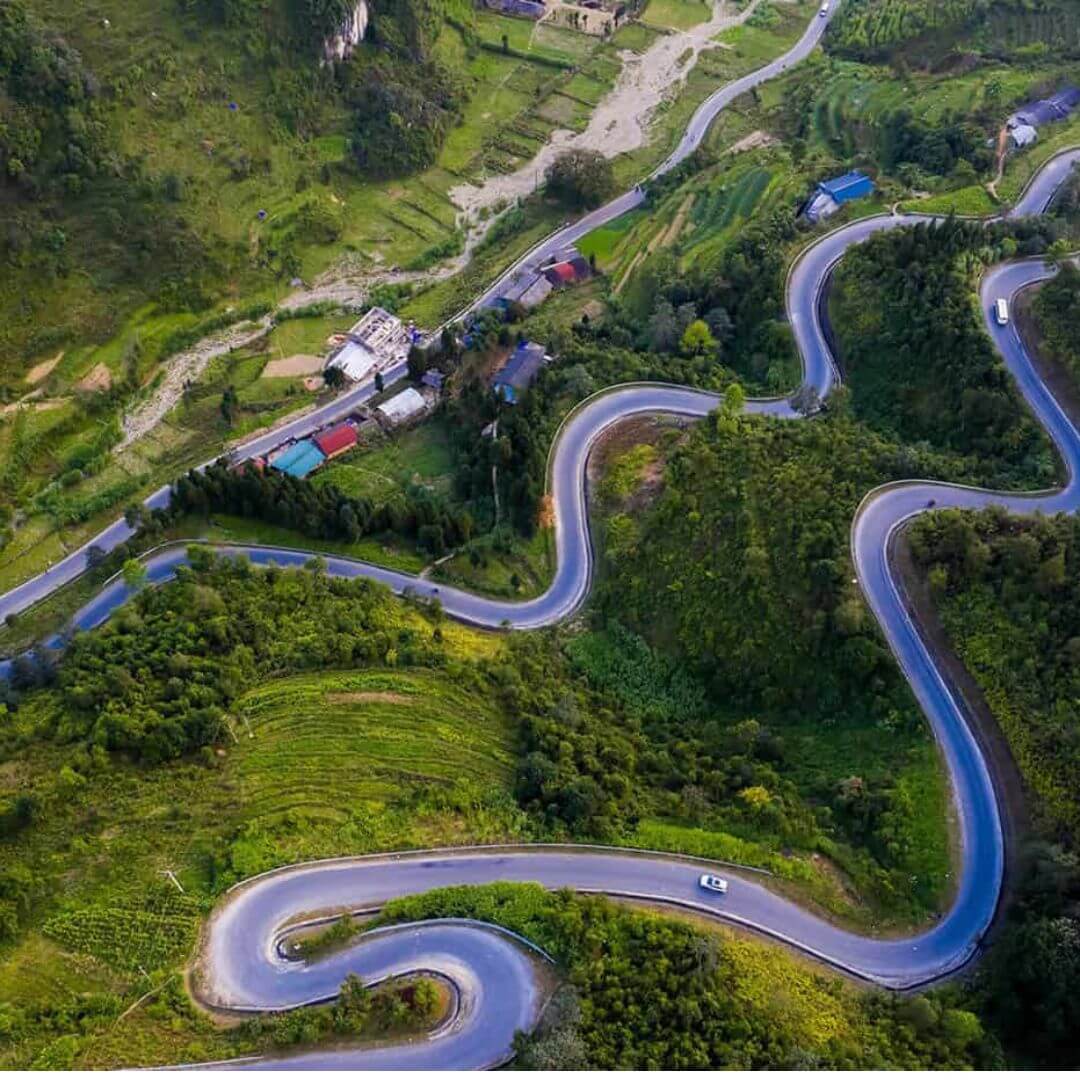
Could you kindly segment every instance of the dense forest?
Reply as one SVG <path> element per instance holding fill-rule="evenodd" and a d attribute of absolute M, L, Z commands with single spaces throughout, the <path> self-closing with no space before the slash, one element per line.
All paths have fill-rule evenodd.
<path fill-rule="evenodd" d="M 993 715 L 1003 731 L 1029 792 L 1035 828 L 1018 860 L 1022 874 L 1015 903 L 977 985 L 980 1003 L 1008 1048 L 1026 1060 L 1065 1067 L 1075 1065 L 1075 1034 L 1080 1018 L 1075 989 L 1080 973 L 1080 813 L 1080 722 L 1076 705 L 1080 692 L 1080 523 L 1071 517 L 1021 519 L 993 510 L 978 515 L 945 510 L 920 517 L 910 530 L 911 549 L 936 598 L 943 623 L 956 652 L 978 682 Z"/>
<path fill-rule="evenodd" d="M 1056 474 L 1049 443 L 1026 408 L 1009 375 L 980 326 L 972 301 L 975 282 L 984 267 L 1001 259 L 1043 251 L 1058 227 L 1054 222 L 990 227 L 953 220 L 937 226 L 925 225 L 876 235 L 849 252 L 837 270 L 829 309 L 854 414 L 878 430 L 909 445 L 922 443 L 957 456 L 957 479 L 999 488 L 1020 485 L 1048 486 Z"/>
<path fill-rule="evenodd" d="M 1039 288 L 1033 306 L 1040 339 L 1048 355 L 1063 367 L 1073 378 L 1080 379 L 1080 298 L 1080 271 L 1074 264 L 1066 262 L 1056 276 Z"/>
<path fill-rule="evenodd" d="M 1050 48 L 1075 57 L 1080 51 L 1074 8 L 1069 0 L 844 0 L 829 30 L 825 46 L 832 52 L 864 60 L 894 59 L 907 53 L 916 58 L 939 57 L 965 40 L 970 45 L 972 37 L 987 53 L 1007 58 L 1026 48 L 1031 56 L 1043 55 Z"/>
<path fill-rule="evenodd" d="M 179 568 L 175 584 L 141 592 L 133 604 L 98 632 L 76 636 L 57 665 L 26 661 L 15 671 L 15 686 L 58 683 L 64 706 L 56 738 L 124 752 L 149 764 L 167 761 L 227 738 L 227 710 L 240 693 L 262 675 L 286 671 L 387 662 L 439 666 L 444 656 L 436 641 L 387 630 L 382 623 L 386 590 L 364 579 L 351 581 L 309 573 L 252 570 L 244 560 L 218 559 L 197 548 L 191 548 L 192 569 Z"/>
<path fill-rule="evenodd" d="M 671 811 L 692 819 L 754 822 L 791 845 L 829 850 L 836 841 L 870 853 L 872 867 L 852 858 L 845 863 L 865 888 L 902 905 L 913 889 L 923 905 L 933 907 L 946 870 L 931 836 L 916 837 L 930 805 L 928 794 L 915 797 L 901 773 L 928 739 L 915 703 L 853 584 L 848 548 L 849 522 L 862 495 L 882 481 L 938 472 L 943 464 L 929 452 L 909 450 L 888 442 L 837 410 L 812 424 L 792 424 L 722 412 L 688 433 L 667 460 L 663 490 L 643 513 L 613 517 L 605 527 L 603 568 L 598 577 L 596 607 L 610 645 L 574 644 L 570 653 L 595 685 L 608 687 L 639 718 L 648 741 L 641 771 L 681 795 L 682 806 Z M 885 758 L 863 755 L 863 768 L 831 761 L 820 751 L 825 742 L 849 740 L 851 752 L 877 730 L 893 749 Z M 641 634 L 663 653 L 652 663 L 618 625 Z"/>
<path fill-rule="evenodd" d="M 519 1067 L 527 1069 L 912 1069 L 986 1067 L 995 1061 L 994 1043 L 984 1037 L 978 1018 L 945 996 L 904 998 L 857 992 L 788 958 L 766 959 L 766 947 L 672 919 L 619 907 L 605 898 L 546 892 L 538 886 L 504 884 L 482 887 L 455 887 L 390 902 L 382 914 L 384 923 L 436 917 L 479 918 L 521 933 L 550 953 L 564 970 L 566 980 L 536 1033 L 518 1038 Z"/>

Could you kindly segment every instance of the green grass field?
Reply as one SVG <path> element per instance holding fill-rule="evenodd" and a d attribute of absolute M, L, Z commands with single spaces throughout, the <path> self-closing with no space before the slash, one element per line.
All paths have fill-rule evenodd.
<path fill-rule="evenodd" d="M 447 429 L 437 416 L 417 426 L 394 434 L 368 448 L 360 448 L 328 463 L 312 479 L 317 486 L 331 485 L 351 495 L 380 499 L 418 482 L 441 494 L 448 494 L 452 479 L 453 463 Z"/>
<path fill-rule="evenodd" d="M 712 13 L 712 6 L 705 0 L 649 0 L 642 15 L 642 20 L 646 25 L 676 30 L 686 30 L 708 20 Z"/>

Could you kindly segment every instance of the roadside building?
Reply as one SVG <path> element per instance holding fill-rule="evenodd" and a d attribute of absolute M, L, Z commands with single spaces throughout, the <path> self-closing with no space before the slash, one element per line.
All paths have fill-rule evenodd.
<path fill-rule="evenodd" d="M 350 422 L 345 421 L 316 435 L 313 441 L 318 448 L 328 460 L 346 452 L 356 446 L 358 439 L 356 428 Z"/>
<path fill-rule="evenodd" d="M 427 408 L 427 403 L 425 399 L 415 388 L 410 387 L 379 405 L 375 413 L 386 426 L 393 427 L 413 419 L 425 412 Z"/>
<path fill-rule="evenodd" d="M 416 332 L 384 309 L 374 306 L 349 330 L 346 341 L 330 359 L 327 366 L 338 368 L 352 381 L 359 382 L 371 377 L 376 371 L 383 371 L 406 361 Z"/>
<path fill-rule="evenodd" d="M 304 478 L 325 462 L 325 456 L 312 439 L 302 439 L 274 454 L 270 460 L 270 466 L 277 471 L 299 478 Z"/>
<path fill-rule="evenodd" d="M 527 310 L 531 310 L 541 304 L 552 291 L 553 285 L 544 275 L 531 270 L 519 274 L 509 283 L 494 303 L 504 310 L 517 303 Z"/>
<path fill-rule="evenodd" d="M 543 270 L 544 275 L 553 287 L 567 287 L 586 280 L 591 277 L 591 268 L 589 262 L 576 251 L 571 257 L 555 263 Z"/>
<path fill-rule="evenodd" d="M 547 358 L 544 346 L 533 342 L 520 342 L 504 366 L 494 376 L 491 383 L 492 389 L 502 400 L 512 404 L 517 402 L 524 391 L 531 385 Z"/>
<path fill-rule="evenodd" d="M 1010 131 L 1022 126 L 1038 127 L 1044 124 L 1066 119 L 1080 104 L 1080 88 L 1068 84 L 1056 93 L 1046 98 L 1024 105 L 1009 118 L 1006 125 Z"/>
<path fill-rule="evenodd" d="M 808 220 L 815 222 L 825 219 L 838 211 L 842 205 L 854 200 L 870 196 L 875 190 L 874 184 L 870 177 L 860 171 L 856 170 L 834 179 L 821 182 L 817 185 L 815 193 L 804 208 L 803 213 Z"/>
<path fill-rule="evenodd" d="M 543 18 L 547 9 L 545 3 L 540 0 L 484 0 L 484 7 L 502 14 L 538 20 Z"/>

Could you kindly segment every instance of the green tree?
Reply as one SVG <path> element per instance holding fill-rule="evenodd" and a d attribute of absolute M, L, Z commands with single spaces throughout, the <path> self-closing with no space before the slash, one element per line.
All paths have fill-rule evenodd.
<path fill-rule="evenodd" d="M 680 344 L 680 348 L 684 355 L 693 356 L 702 356 L 715 354 L 717 344 L 706 321 L 698 319 L 689 324 L 683 334 Z"/>
<path fill-rule="evenodd" d="M 572 208 L 592 208 L 600 205 L 612 197 L 616 190 L 616 182 L 611 162 L 598 151 L 584 149 L 573 149 L 560 154 L 551 164 L 546 171 L 546 180 L 548 191 Z"/>
<path fill-rule="evenodd" d="M 132 558 L 125 561 L 122 570 L 122 576 L 125 583 L 130 589 L 138 589 L 142 587 L 146 580 L 147 576 L 147 570 L 143 563 L 137 559 Z"/>

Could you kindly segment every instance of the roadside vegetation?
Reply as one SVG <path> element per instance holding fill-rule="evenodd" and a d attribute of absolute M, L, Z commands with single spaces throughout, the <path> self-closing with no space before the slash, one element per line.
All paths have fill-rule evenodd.
<path fill-rule="evenodd" d="M 1080 271 L 1069 261 L 1060 268 L 1057 276 L 1040 287 L 1032 305 L 1040 341 L 1048 356 L 1065 370 L 1074 382 L 1080 384 L 1080 336 L 1077 332 L 1077 318 L 1080 313 Z"/>
<path fill-rule="evenodd" d="M 983 225 L 954 221 L 874 236 L 848 254 L 836 271 L 830 298 L 830 315 L 854 415 L 882 433 L 908 445 L 923 444 L 956 460 L 949 475 L 965 482 L 996 488 L 1051 486 L 1059 477 L 1060 465 L 980 325 L 973 303 L 982 270 L 1001 260 L 1042 251 L 1065 234 L 1065 221 L 1049 218 L 1033 224 Z"/>
<path fill-rule="evenodd" d="M 1032 823 L 1018 856 L 1018 891 L 1005 925 L 975 985 L 975 999 L 1006 1046 L 1020 1061 L 1067 1068 L 1074 1056 L 1072 1032 L 1080 1019 L 1072 989 L 1080 972 L 1077 948 L 1080 877 L 1077 866 L 1080 808 L 1077 797 L 1080 768 L 1076 713 L 1078 654 L 1080 650 L 1080 525 L 1071 517 L 1021 519 L 993 511 L 978 514 L 944 511 L 920 517 L 909 532 L 918 571 L 928 582 L 945 629 L 958 657 L 973 675 L 1024 779 Z"/>
<path fill-rule="evenodd" d="M 548 892 L 535 885 L 500 885 L 450 888 L 392 901 L 380 916 L 383 923 L 442 917 L 474 917 L 518 932 L 545 949 L 558 961 L 563 981 L 535 1034 L 517 1039 L 518 1067 L 528 1069 L 700 1069 L 721 1066 L 742 1069 L 887 1069 L 987 1067 L 995 1062 L 993 1042 L 984 1037 L 978 1019 L 956 1003 L 954 993 L 898 998 L 858 991 L 794 957 L 710 924 L 628 910 L 602 898 Z"/>

